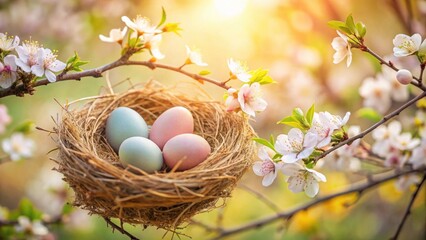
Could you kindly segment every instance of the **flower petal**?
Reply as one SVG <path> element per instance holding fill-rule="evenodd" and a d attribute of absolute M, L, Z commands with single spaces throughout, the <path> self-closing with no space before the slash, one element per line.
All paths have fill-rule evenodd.
<path fill-rule="evenodd" d="M 254 163 L 252 169 L 253 167 L 253 172 L 258 176 L 264 176 L 262 172 L 262 161 L 258 161 Z"/>
<path fill-rule="evenodd" d="M 56 82 L 56 75 L 49 70 L 46 70 L 45 72 L 46 78 L 47 78 L 49 82 Z"/>
<path fill-rule="evenodd" d="M 309 197 L 311 197 L 311 198 L 317 195 L 319 191 L 319 184 L 314 178 L 310 177 L 309 176 L 304 187 L 305 194 Z"/>
<path fill-rule="evenodd" d="M 266 187 L 271 185 L 275 179 L 277 175 L 277 171 L 273 171 L 264 176 L 263 180 L 262 181 L 262 185 Z"/>

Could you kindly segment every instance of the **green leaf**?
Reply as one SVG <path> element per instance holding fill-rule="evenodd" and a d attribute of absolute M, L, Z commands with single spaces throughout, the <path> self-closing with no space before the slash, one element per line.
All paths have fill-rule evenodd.
<path fill-rule="evenodd" d="M 274 83 L 276 83 L 276 81 L 272 79 L 273 78 L 268 75 L 264 77 L 264 79 L 263 77 L 261 81 L 258 82 L 262 85 L 264 85 Z"/>
<path fill-rule="evenodd" d="M 63 215 L 67 215 L 71 213 L 74 209 L 72 205 L 68 204 L 64 204 L 63 208 L 62 209 L 62 213 Z"/>
<path fill-rule="evenodd" d="M 355 34 L 357 31 L 354 21 L 354 20 L 351 14 L 346 18 L 346 26 L 351 32 L 351 34 Z"/>
<path fill-rule="evenodd" d="M 271 133 L 270 138 L 270 144 L 271 142 L 274 146 L 275 144 L 275 139 L 273 135 Z"/>
<path fill-rule="evenodd" d="M 294 108 L 292 114 L 294 118 L 295 119 L 301 123 L 303 126 L 303 124 L 305 120 L 304 114 L 302 110 L 299 108 Z"/>
<path fill-rule="evenodd" d="M 312 125 L 313 118 L 315 110 L 315 108 L 314 103 L 308 110 L 306 114 L 306 119 L 310 126 L 311 125 Z"/>
<path fill-rule="evenodd" d="M 344 22 L 340 21 L 333 20 L 328 22 L 329 27 L 333 28 L 334 29 L 339 30 L 339 27 L 346 27 L 346 24 Z"/>
<path fill-rule="evenodd" d="M 26 134 L 30 133 L 31 132 L 35 129 L 35 123 L 29 120 L 27 121 L 26 121 L 18 125 L 14 130 L 14 132 L 20 132 Z"/>
<path fill-rule="evenodd" d="M 34 207 L 32 202 L 28 199 L 27 198 L 23 198 L 19 204 L 17 211 L 15 212 L 15 216 L 19 217 L 20 216 L 25 216 L 29 218 L 31 220 L 36 220 L 41 219 L 42 215 L 42 212 L 38 210 Z"/>
<path fill-rule="evenodd" d="M 249 72 L 252 76 L 249 82 L 249 84 L 251 84 L 255 82 L 257 82 L 262 85 L 273 83 L 275 83 L 275 82 L 268 74 L 268 70 L 267 70 L 260 68 L 259 69 L 253 70 Z"/>
<path fill-rule="evenodd" d="M 340 30 L 342 32 L 346 33 L 348 35 L 352 35 L 352 32 L 348 27 L 342 26 L 337 29 Z"/>
<path fill-rule="evenodd" d="M 379 113 L 373 109 L 371 108 L 360 108 L 356 113 L 357 116 L 363 118 L 367 119 L 374 122 L 377 122 L 381 120 L 383 116 Z"/>
<path fill-rule="evenodd" d="M 157 28 L 161 26 L 161 25 L 165 23 L 167 17 L 166 12 L 163 6 L 162 8 L 162 16 L 160 22 L 157 26 Z"/>
<path fill-rule="evenodd" d="M 205 75 L 209 75 L 211 72 L 208 70 L 203 70 L 199 72 L 198 75 L 205 76 Z"/>
<path fill-rule="evenodd" d="M 366 29 L 365 25 L 361 22 L 359 22 L 356 24 L 356 28 L 360 38 L 363 38 L 366 34 Z"/>
<path fill-rule="evenodd" d="M 66 63 L 68 64 L 66 65 L 68 65 L 76 61 L 78 58 L 77 52 L 74 52 L 74 56 L 73 56 L 68 59 Z"/>
<path fill-rule="evenodd" d="M 78 67 L 85 65 L 89 63 L 89 61 L 78 61 L 74 63 L 73 66 Z"/>
<path fill-rule="evenodd" d="M 292 116 L 289 116 L 284 118 L 278 122 L 276 123 L 278 124 L 282 124 L 297 128 L 302 129 L 304 129 L 303 125 Z"/>
<path fill-rule="evenodd" d="M 271 149 L 275 151 L 274 145 L 272 143 L 265 139 L 261 138 L 253 138 L 254 141 Z"/>
<path fill-rule="evenodd" d="M 138 42 L 139 42 L 139 38 L 130 38 L 128 42 L 128 45 L 132 47 L 135 47 Z"/>

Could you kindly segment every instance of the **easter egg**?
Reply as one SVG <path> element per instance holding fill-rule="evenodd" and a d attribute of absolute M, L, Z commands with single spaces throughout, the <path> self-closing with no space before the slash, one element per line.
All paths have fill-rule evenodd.
<path fill-rule="evenodd" d="M 166 142 L 175 136 L 180 134 L 189 133 L 193 133 L 194 127 L 194 120 L 192 115 L 190 111 L 183 107 L 179 106 L 177 107 L 173 107 L 167 110 L 160 115 L 154 122 L 150 130 L 149 139 L 154 142 L 162 149 Z"/>
<path fill-rule="evenodd" d="M 178 164 L 177 170 L 186 170 L 192 168 L 196 166 L 205 160 L 211 152 L 211 148 L 209 144 L 203 137 L 193 134 L 182 134 L 174 137 L 169 140 L 164 146 L 163 151 L 163 155 L 164 161 L 167 166 L 172 169 Z"/>
<path fill-rule="evenodd" d="M 162 153 L 158 146 L 155 143 L 148 139 L 143 137 L 131 137 L 125 140 L 124 140 L 119 149 L 119 157 L 120 161 L 125 167 L 131 165 L 138 168 L 143 170 L 148 173 L 153 173 L 161 169 L 163 165 L 163 158 Z"/>
<path fill-rule="evenodd" d="M 113 149 L 117 152 L 122 142 L 128 138 L 138 136 L 148 138 L 148 127 L 145 121 L 139 114 L 139 113 L 132 109 L 127 107 L 119 107 L 111 112 L 107 120 L 105 129 L 106 139 Z"/>

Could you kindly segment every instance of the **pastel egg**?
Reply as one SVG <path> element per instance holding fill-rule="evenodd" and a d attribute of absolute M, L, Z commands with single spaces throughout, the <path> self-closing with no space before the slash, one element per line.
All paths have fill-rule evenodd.
<path fill-rule="evenodd" d="M 163 165 L 163 158 L 162 153 L 158 146 L 155 143 L 148 139 L 143 137 L 131 137 L 125 140 L 124 140 L 119 149 L 119 157 L 120 161 L 125 167 L 131 165 L 138 168 L 143 170 L 148 173 L 153 173 L 160 170 Z"/>
<path fill-rule="evenodd" d="M 189 133 L 193 133 L 194 129 L 194 120 L 192 115 L 190 111 L 183 107 L 179 106 L 177 107 L 173 107 L 167 110 L 160 115 L 154 122 L 152 126 L 150 131 L 149 138 L 154 142 L 162 149 L 167 141 L 179 134 Z"/>
<path fill-rule="evenodd" d="M 196 166 L 205 160 L 211 152 L 211 148 L 209 144 L 203 137 L 193 134 L 182 134 L 174 137 L 167 142 L 164 146 L 163 151 L 163 155 L 164 161 L 167 166 L 172 169 L 174 168 L 176 164 L 180 164 L 176 169 L 180 171 L 187 170 Z"/>
<path fill-rule="evenodd" d="M 131 137 L 138 136 L 148 138 L 148 127 L 145 121 L 139 114 L 139 113 L 132 109 L 127 107 L 119 107 L 111 112 L 107 120 L 105 130 L 106 138 L 108 142 L 117 153 L 121 144 L 126 139 Z"/>

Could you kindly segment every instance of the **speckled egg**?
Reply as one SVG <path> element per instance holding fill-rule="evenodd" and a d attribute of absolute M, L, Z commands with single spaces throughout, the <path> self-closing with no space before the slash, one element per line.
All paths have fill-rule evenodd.
<path fill-rule="evenodd" d="M 155 143 L 148 139 L 143 137 L 132 137 L 123 141 L 119 149 L 119 157 L 120 161 L 125 167 L 131 165 L 138 168 L 143 170 L 148 173 L 153 173 L 160 170 L 163 165 L 163 158 L 162 153 L 158 146 Z"/>
<path fill-rule="evenodd" d="M 148 127 L 144 119 L 140 115 L 139 113 L 132 109 L 127 107 L 119 107 L 111 112 L 107 120 L 105 130 L 106 138 L 108 142 L 117 153 L 120 146 L 123 141 L 131 137 L 138 136 L 148 138 Z"/>
<path fill-rule="evenodd" d="M 169 109 L 162 113 L 154 122 L 152 126 L 150 131 L 149 138 L 154 142 L 162 149 L 167 141 L 179 134 L 189 133 L 193 133 L 194 129 L 194 120 L 191 112 L 187 109 L 181 106 L 177 106 Z"/>
<path fill-rule="evenodd" d="M 164 146 L 163 151 L 163 155 L 164 161 L 167 166 L 172 169 L 174 168 L 176 164 L 180 164 L 176 169 L 179 171 L 187 170 L 192 168 L 196 166 L 205 160 L 211 152 L 211 148 L 209 144 L 203 137 L 193 134 L 182 134 L 174 137 L 169 140 Z"/>

